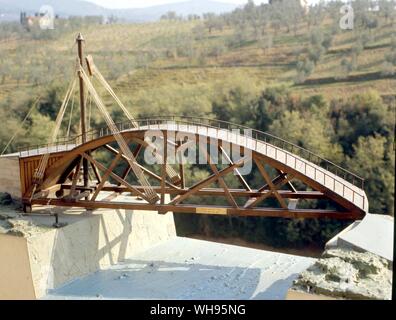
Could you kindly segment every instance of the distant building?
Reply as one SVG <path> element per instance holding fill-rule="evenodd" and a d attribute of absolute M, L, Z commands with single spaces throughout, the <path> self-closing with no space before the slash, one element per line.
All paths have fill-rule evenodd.
<path fill-rule="evenodd" d="M 25 12 L 21 12 L 20 15 L 20 24 L 26 28 L 28 30 L 30 30 L 30 27 L 32 27 L 36 25 L 38 26 L 40 22 L 40 19 L 46 15 L 43 13 L 37 13 L 37 12 L 33 15 L 27 15 L 27 13 Z M 57 15 L 56 14 L 55 19 L 59 19 L 59 16 Z"/>

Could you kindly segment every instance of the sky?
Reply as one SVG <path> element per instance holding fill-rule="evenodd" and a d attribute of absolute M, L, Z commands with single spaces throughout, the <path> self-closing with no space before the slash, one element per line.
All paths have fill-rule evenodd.
<path fill-rule="evenodd" d="M 164 4 L 169 3 L 181 2 L 185 2 L 189 0 L 85 0 L 91 2 L 92 2 L 107 8 L 136 8 L 145 7 Z M 216 0 L 214 1 L 222 2 L 238 4 L 245 4 L 248 0 Z M 268 0 L 254 0 L 256 4 L 264 3 L 268 3 Z M 308 0 L 309 3 L 313 3 L 317 2 L 317 0 Z"/>

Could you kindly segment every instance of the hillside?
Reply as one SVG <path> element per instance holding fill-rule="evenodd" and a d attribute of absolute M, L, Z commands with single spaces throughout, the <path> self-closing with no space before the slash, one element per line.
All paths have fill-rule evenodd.
<path fill-rule="evenodd" d="M 0 22 L 3 20 L 19 20 L 19 15 L 21 11 L 25 11 L 31 14 L 37 13 L 41 6 L 48 5 L 53 7 L 55 14 L 63 17 L 74 16 L 103 16 L 107 17 L 111 16 L 116 17 L 124 21 L 135 22 L 147 22 L 159 20 L 161 16 L 171 11 L 178 15 L 187 16 L 191 14 L 200 15 L 210 12 L 217 14 L 231 11 L 235 9 L 236 5 L 208 0 L 192 0 L 183 2 L 139 8 L 113 9 L 105 8 L 88 1 L 78 0 L 45 0 L 0 0 L 1 13 L 5 16 L 0 18 Z"/>

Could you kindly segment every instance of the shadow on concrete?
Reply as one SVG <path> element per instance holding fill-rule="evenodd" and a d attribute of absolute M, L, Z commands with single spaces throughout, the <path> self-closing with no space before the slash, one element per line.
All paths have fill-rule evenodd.
<path fill-rule="evenodd" d="M 256 295 L 253 299 L 256 300 L 284 300 L 286 296 L 288 291 L 291 287 L 293 283 L 293 282 L 296 278 L 297 280 L 298 274 L 294 274 L 287 277 L 289 278 L 278 280 L 271 285 L 270 287 Z"/>
<path fill-rule="evenodd" d="M 161 261 L 126 260 L 125 264 L 106 270 L 95 273 L 49 293 L 46 299 L 95 299 L 140 300 L 144 299 L 177 300 L 234 300 L 238 299 L 245 300 L 253 299 L 262 300 L 283 300 L 296 275 L 292 275 L 286 279 L 277 281 L 267 288 L 259 288 L 262 270 L 258 268 L 230 267 L 208 265 L 188 262 L 182 263 L 172 263 Z"/>
<path fill-rule="evenodd" d="M 119 219 L 123 230 L 116 235 L 106 227 L 103 214 L 88 216 L 84 214 L 76 229 L 75 226 L 62 228 L 57 233 L 55 237 L 50 260 L 50 268 L 46 282 L 42 284 L 46 288 L 56 288 L 70 281 L 70 278 L 76 278 L 85 276 L 102 268 L 104 263 L 107 266 L 113 266 L 124 261 L 127 257 L 127 248 L 129 239 L 132 235 L 133 229 L 133 211 L 128 211 L 123 215 L 118 209 L 112 214 L 114 219 Z M 67 214 L 60 219 L 67 221 Z"/>

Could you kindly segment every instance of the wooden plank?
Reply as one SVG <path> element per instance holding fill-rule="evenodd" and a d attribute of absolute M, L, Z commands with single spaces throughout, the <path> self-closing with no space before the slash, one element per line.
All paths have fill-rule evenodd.
<path fill-rule="evenodd" d="M 122 179 L 117 175 L 112 172 L 110 174 L 111 178 L 112 177 L 117 181 L 126 187 L 131 193 L 136 195 L 140 197 L 149 202 L 150 199 L 147 198 L 144 193 L 140 192 L 140 191 L 129 184 L 129 183 Z M 99 170 L 106 171 L 107 169 L 100 163 L 94 159 L 90 156 L 86 154 L 83 154 L 81 155 L 89 161 L 92 161 L 98 168 Z"/>
<path fill-rule="evenodd" d="M 232 216 L 237 216 L 246 217 L 250 216 L 261 217 L 297 218 L 316 219 L 321 218 L 343 220 L 360 220 L 366 215 L 361 212 L 342 212 L 327 210 L 312 210 L 304 209 L 292 210 L 265 208 L 248 209 L 228 207 L 215 206 L 179 205 L 170 205 L 150 204 L 123 202 L 86 201 L 86 200 L 71 202 L 58 199 L 51 200 L 51 205 L 62 207 L 74 207 L 94 209 L 102 208 L 105 209 L 123 209 L 128 210 L 151 211 L 166 212 L 185 213 L 190 214 L 199 211 L 210 212 L 208 209 L 211 208 L 211 213 L 204 213 L 207 214 L 214 214 L 221 211 L 227 210 L 227 215 Z M 36 199 L 31 201 L 33 205 L 48 205 L 48 199 Z"/>
<path fill-rule="evenodd" d="M 219 172 L 211 157 L 207 151 L 206 148 L 202 147 L 200 143 L 199 146 L 202 152 L 204 152 L 207 161 L 212 170 L 216 176 L 217 180 L 224 191 L 227 199 L 231 206 L 238 208 L 238 206 L 234 198 L 230 192 L 229 189 L 224 180 L 219 174 Z M 234 163 L 230 163 L 231 166 Z"/>
<path fill-rule="evenodd" d="M 279 194 L 286 199 L 324 199 L 325 195 L 323 193 L 316 191 L 300 191 L 296 193 L 286 190 L 278 190 Z M 252 190 L 252 192 L 247 191 L 243 189 L 229 189 L 230 193 L 235 197 L 244 197 L 257 198 L 263 195 L 265 192 L 257 190 Z M 225 196 L 225 191 L 220 188 L 204 188 L 196 192 L 196 196 Z M 111 192 L 123 193 L 128 192 L 127 188 L 120 186 L 106 186 L 101 190 Z M 167 187 L 166 190 L 166 194 L 175 195 L 182 195 L 188 192 L 188 189 L 176 189 Z M 157 193 L 161 193 L 161 187 L 152 187 Z M 70 185 L 63 185 L 61 189 L 70 190 Z M 143 187 L 139 186 L 135 186 L 133 187 L 143 192 L 144 191 Z M 76 190 L 86 190 L 86 188 L 77 186 Z M 274 197 L 271 191 L 267 191 L 270 195 L 270 197 Z"/>
<path fill-rule="evenodd" d="M 267 191 L 263 191 L 260 196 L 255 199 L 251 199 L 245 204 L 244 208 L 250 208 L 254 207 L 258 205 L 266 199 L 271 197 L 275 197 L 276 196 L 271 190 Z M 275 184 L 276 189 L 277 188 L 280 188 L 286 184 L 288 180 L 281 180 Z M 277 191 L 278 195 L 281 195 L 283 191 Z M 298 196 L 297 198 L 293 198 L 295 199 L 299 199 Z"/>
<path fill-rule="evenodd" d="M 90 162 L 91 167 L 98 182 L 99 183 L 101 183 L 102 179 L 102 178 L 98 170 L 95 165 Z"/>
<path fill-rule="evenodd" d="M 33 198 L 45 198 L 49 196 L 51 192 L 56 192 L 62 189 L 62 185 L 58 184 L 55 185 L 47 189 L 42 190 L 34 195 Z"/>
<path fill-rule="evenodd" d="M 162 205 L 165 204 L 165 198 L 166 192 L 165 187 L 166 189 L 167 170 L 167 166 L 168 148 L 168 143 L 165 143 L 168 141 L 167 136 L 167 131 L 164 131 L 164 148 L 163 163 L 161 167 L 161 203 Z"/>
<path fill-rule="evenodd" d="M 108 169 L 104 172 L 104 174 L 100 183 L 97 187 L 93 196 L 91 200 L 94 201 L 98 198 L 97 197 L 103 188 L 105 184 L 108 180 L 112 171 L 114 170 L 121 158 L 121 153 L 119 153 L 113 160 L 111 164 Z"/>
<path fill-rule="evenodd" d="M 82 159 L 80 159 L 76 168 L 76 170 L 73 176 L 72 185 L 70 193 L 70 197 L 73 197 L 75 193 L 77 183 L 80 176 L 80 171 L 82 164 Z"/>
<path fill-rule="evenodd" d="M 272 180 L 262 164 L 261 165 L 260 161 L 254 158 L 254 160 L 261 174 L 267 183 L 269 185 L 270 189 L 277 199 L 283 209 L 287 209 L 288 207 L 284 199 L 280 196 L 276 187 L 272 182 Z"/>

